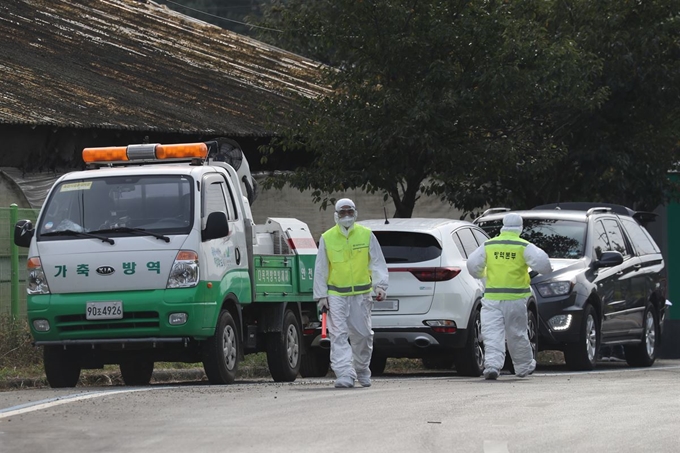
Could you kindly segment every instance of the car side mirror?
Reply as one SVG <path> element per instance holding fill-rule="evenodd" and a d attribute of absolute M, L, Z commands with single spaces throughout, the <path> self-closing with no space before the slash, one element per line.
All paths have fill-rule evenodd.
<path fill-rule="evenodd" d="M 15 224 L 14 231 L 14 242 L 16 246 L 23 247 L 29 247 L 35 231 L 32 222 L 29 220 L 20 220 Z"/>
<path fill-rule="evenodd" d="M 225 213 L 220 211 L 209 213 L 206 223 L 206 225 L 201 234 L 202 242 L 227 236 L 229 233 L 229 224 Z"/>
<path fill-rule="evenodd" d="M 603 252 L 599 259 L 593 263 L 594 268 L 599 268 L 612 267 L 621 264 L 623 261 L 623 256 L 620 252 L 616 251 L 607 251 Z"/>

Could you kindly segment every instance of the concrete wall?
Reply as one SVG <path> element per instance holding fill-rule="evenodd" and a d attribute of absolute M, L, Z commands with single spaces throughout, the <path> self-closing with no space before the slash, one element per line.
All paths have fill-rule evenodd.
<path fill-rule="evenodd" d="M 263 224 L 268 217 L 291 217 L 304 221 L 309 227 L 316 240 L 328 229 L 335 225 L 333 215 L 333 209 L 331 205 L 326 211 L 320 209 L 320 204 L 313 203 L 311 191 L 300 192 L 296 189 L 287 187 L 282 190 L 261 190 L 252 206 L 253 217 L 256 224 Z M 358 215 L 358 220 L 381 219 L 385 218 L 385 208 L 388 218 L 392 218 L 395 210 L 392 200 L 383 201 L 383 196 L 379 194 L 368 194 L 361 191 L 348 191 L 344 193 L 333 194 L 337 199 L 345 197 L 352 199 L 357 207 Z M 415 217 L 461 219 L 462 212 L 451 207 L 448 203 L 442 202 L 437 198 L 424 196 L 417 203 L 413 215 Z"/>

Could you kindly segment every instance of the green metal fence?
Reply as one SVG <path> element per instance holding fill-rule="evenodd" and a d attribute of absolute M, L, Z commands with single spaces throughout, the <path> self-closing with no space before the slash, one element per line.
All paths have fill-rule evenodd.
<path fill-rule="evenodd" d="M 28 249 L 15 246 L 13 240 L 14 225 L 18 219 L 29 219 L 35 224 L 39 211 L 33 209 L 19 208 L 14 204 L 9 207 L 0 209 L 0 315 L 11 315 L 15 317 L 25 317 L 26 311 L 26 292 L 25 288 L 26 272 L 26 264 Z"/>

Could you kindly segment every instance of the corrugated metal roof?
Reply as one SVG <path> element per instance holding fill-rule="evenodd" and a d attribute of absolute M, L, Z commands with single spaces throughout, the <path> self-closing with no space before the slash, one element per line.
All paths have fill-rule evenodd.
<path fill-rule="evenodd" d="M 312 96 L 322 91 L 315 83 L 319 63 L 252 39 L 188 17 L 156 3 L 144 0 L 3 0 L 0 4 L 0 123 L 87 127 L 243 136 L 266 136 L 267 113 L 263 106 L 276 106 L 275 122 L 281 125 L 292 107 L 290 99 L 293 92 Z"/>

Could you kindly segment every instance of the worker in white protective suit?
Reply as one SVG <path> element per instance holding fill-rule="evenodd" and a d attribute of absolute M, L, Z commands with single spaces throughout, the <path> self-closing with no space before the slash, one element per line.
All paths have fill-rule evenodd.
<path fill-rule="evenodd" d="M 354 202 L 344 197 L 336 203 L 334 216 L 336 225 L 324 233 L 320 239 L 315 267 L 314 288 L 314 296 L 318 301 L 319 311 L 328 310 L 328 329 L 331 345 L 330 359 L 332 369 L 336 375 L 335 388 L 352 388 L 356 379 L 364 388 L 371 385 L 371 373 L 369 368 L 373 347 L 373 334 L 371 320 L 371 312 L 373 303 L 372 292 L 378 301 L 384 300 L 388 286 L 388 269 L 380 246 L 374 234 L 366 227 L 356 224 L 357 212 Z"/>
<path fill-rule="evenodd" d="M 531 294 L 528 267 L 539 273 L 544 274 L 553 272 L 548 256 L 543 250 L 520 237 L 523 226 L 523 219 L 519 214 L 510 213 L 504 216 L 501 232 L 497 237 L 488 240 L 470 255 L 467 262 L 467 268 L 472 276 L 479 279 L 486 278 L 485 291 L 482 301 L 481 316 L 481 332 L 485 346 L 484 377 L 488 380 L 497 380 L 505 360 L 505 340 L 513 362 L 516 376 L 525 377 L 535 370 L 536 364 L 528 336 L 527 301 Z"/>

